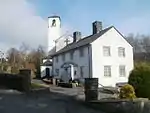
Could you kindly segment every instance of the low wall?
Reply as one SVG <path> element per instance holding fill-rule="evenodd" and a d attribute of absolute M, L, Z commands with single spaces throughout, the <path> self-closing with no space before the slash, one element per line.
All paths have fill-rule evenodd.
<path fill-rule="evenodd" d="M 86 106 L 87 104 L 90 107 L 94 107 L 92 108 L 98 109 L 105 112 L 110 113 L 150 113 L 150 101 L 147 99 L 136 99 L 132 101 L 128 100 L 110 100 L 98 101 L 86 102 Z"/>
<path fill-rule="evenodd" d="M 31 74 L 29 72 L 31 70 L 26 70 L 24 71 L 28 71 L 28 73 L 26 74 L 21 73 L 17 74 L 0 73 L 0 87 L 3 88 L 14 89 L 20 91 L 24 91 L 26 92 L 30 90 L 31 82 L 30 78 Z M 22 72 L 22 71 L 23 70 L 19 71 Z"/>

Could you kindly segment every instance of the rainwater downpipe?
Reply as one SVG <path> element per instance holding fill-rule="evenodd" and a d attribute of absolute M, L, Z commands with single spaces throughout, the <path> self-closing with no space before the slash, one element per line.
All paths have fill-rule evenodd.
<path fill-rule="evenodd" d="M 89 44 L 88 47 L 88 59 L 89 71 L 89 78 L 92 78 L 92 53 L 91 44 Z"/>

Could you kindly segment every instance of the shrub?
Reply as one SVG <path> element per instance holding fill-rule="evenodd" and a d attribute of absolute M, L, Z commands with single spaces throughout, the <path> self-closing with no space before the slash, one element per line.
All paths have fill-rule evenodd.
<path fill-rule="evenodd" d="M 135 91 L 137 97 L 150 98 L 150 87 L 149 89 L 150 85 L 150 66 L 148 64 L 144 63 L 138 63 L 140 64 L 136 64 L 134 70 L 130 73 L 129 80 L 129 84 L 130 84 L 134 87 Z"/>
<path fill-rule="evenodd" d="M 128 85 L 123 85 L 125 86 L 121 87 L 119 97 L 122 99 L 132 99 L 136 98 L 134 89 L 132 85 L 126 84 Z"/>

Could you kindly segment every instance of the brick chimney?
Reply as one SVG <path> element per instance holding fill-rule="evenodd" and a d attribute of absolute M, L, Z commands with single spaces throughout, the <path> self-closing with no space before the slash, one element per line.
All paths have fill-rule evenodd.
<path fill-rule="evenodd" d="M 81 38 L 81 32 L 77 31 L 73 33 L 73 42 L 76 42 L 80 40 Z"/>
<path fill-rule="evenodd" d="M 95 34 L 99 33 L 102 29 L 102 22 L 98 21 L 96 21 L 92 23 L 93 30 L 93 34 Z"/>

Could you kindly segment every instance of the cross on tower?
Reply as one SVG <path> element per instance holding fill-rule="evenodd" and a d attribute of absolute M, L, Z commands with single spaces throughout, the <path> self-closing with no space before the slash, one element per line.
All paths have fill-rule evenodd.
<path fill-rule="evenodd" d="M 66 43 L 67 46 L 70 41 L 67 37 L 64 42 Z"/>

